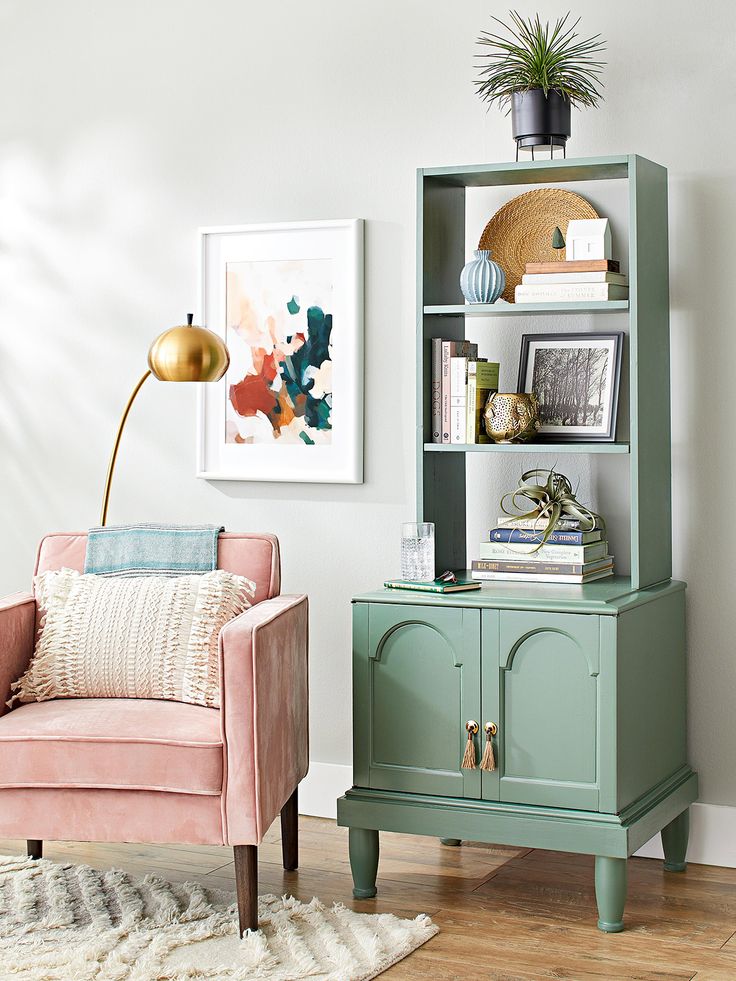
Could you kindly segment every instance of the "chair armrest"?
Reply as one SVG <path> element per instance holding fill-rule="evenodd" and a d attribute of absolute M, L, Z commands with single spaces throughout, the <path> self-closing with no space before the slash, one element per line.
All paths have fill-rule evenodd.
<path fill-rule="evenodd" d="M 308 598 L 304 595 L 284 595 L 260 602 L 225 625 L 219 638 L 220 668 L 221 726 L 225 751 L 225 772 L 223 792 L 224 841 L 229 844 L 258 844 L 286 801 L 308 770 L 309 746 L 308 687 Z"/>
<path fill-rule="evenodd" d="M 6 709 L 6 703 L 10 696 L 10 685 L 21 676 L 27 667 L 33 653 L 35 628 L 36 604 L 34 596 L 30 593 L 19 592 L 0 599 L 0 716 Z"/>

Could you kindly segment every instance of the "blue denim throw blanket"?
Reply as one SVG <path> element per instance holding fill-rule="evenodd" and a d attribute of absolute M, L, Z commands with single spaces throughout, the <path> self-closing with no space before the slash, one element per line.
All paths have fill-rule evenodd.
<path fill-rule="evenodd" d="M 218 534 L 225 528 L 212 525 L 177 525 L 146 523 L 89 528 L 84 573 L 113 577 L 156 576 L 176 576 L 207 573 L 217 569 Z"/>

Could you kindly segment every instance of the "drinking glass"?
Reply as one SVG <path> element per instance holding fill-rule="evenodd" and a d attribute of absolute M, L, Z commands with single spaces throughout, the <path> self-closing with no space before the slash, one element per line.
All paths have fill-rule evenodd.
<path fill-rule="evenodd" d="M 402 524 L 401 553 L 401 579 L 425 582 L 432 582 L 435 577 L 435 525 L 430 522 L 417 523 L 411 522 Z"/>

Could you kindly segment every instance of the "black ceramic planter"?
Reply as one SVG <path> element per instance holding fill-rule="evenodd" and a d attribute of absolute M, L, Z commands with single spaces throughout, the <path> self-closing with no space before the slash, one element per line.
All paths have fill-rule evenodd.
<path fill-rule="evenodd" d="M 512 94 L 512 133 L 517 145 L 517 160 L 519 149 L 533 149 L 538 146 L 561 147 L 565 148 L 567 140 L 571 134 L 571 109 L 570 102 L 553 89 L 545 96 L 543 89 L 538 88 Z"/>

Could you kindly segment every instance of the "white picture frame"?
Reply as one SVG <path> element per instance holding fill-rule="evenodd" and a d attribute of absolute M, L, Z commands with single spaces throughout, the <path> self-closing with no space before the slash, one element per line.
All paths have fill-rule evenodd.
<path fill-rule="evenodd" d="M 200 271 L 198 322 L 221 336 L 230 349 L 231 365 L 222 381 L 199 386 L 196 476 L 209 480 L 234 480 L 351 483 L 363 482 L 363 219 L 333 220 L 209 227 L 199 229 Z M 298 358 L 322 358 L 326 336 L 329 349 L 321 365 L 306 364 Z M 326 315 L 315 322 L 314 311 Z"/>

